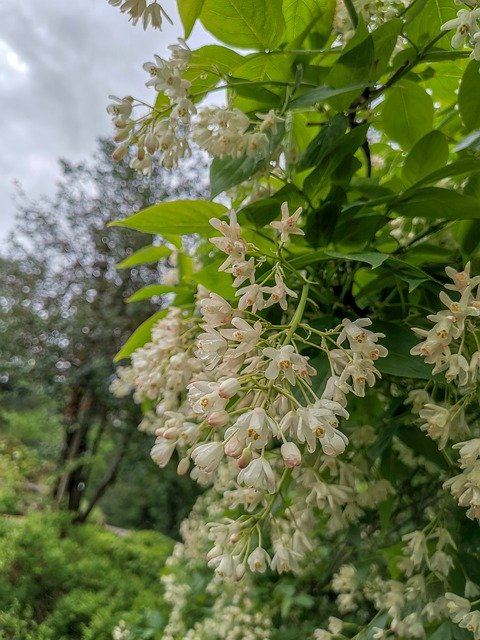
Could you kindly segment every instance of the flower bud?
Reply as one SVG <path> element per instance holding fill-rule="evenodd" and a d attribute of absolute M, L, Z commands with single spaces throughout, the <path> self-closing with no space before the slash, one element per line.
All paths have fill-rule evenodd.
<path fill-rule="evenodd" d="M 227 411 L 216 411 L 209 415 L 207 422 L 213 428 L 219 428 L 225 426 L 229 421 L 229 415 Z"/>
<path fill-rule="evenodd" d="M 177 467 L 177 474 L 183 476 L 181 475 L 185 475 L 188 472 L 190 464 L 189 458 L 187 457 L 186 457 L 181 459 Z"/>
<path fill-rule="evenodd" d="M 112 159 L 117 162 L 122 160 L 125 156 L 128 150 L 128 145 L 124 144 L 123 144 L 116 147 L 112 154 Z"/>
<path fill-rule="evenodd" d="M 244 563 L 237 565 L 235 569 L 235 581 L 240 581 L 243 577 L 245 574 L 246 569 Z"/>
<path fill-rule="evenodd" d="M 218 394 L 221 398 L 225 399 L 229 399 L 235 395 L 240 391 L 241 387 L 240 383 L 239 383 L 238 379 L 232 377 L 225 380 L 221 383 L 218 389 Z"/>
<path fill-rule="evenodd" d="M 236 436 L 232 436 L 225 445 L 225 455 L 229 457 L 238 458 L 241 456 L 243 450 L 244 444 L 244 440 Z"/>
<path fill-rule="evenodd" d="M 281 454 L 283 458 L 285 466 L 288 468 L 293 468 L 301 464 L 301 453 L 299 449 L 295 443 L 291 442 L 285 442 L 281 447 Z"/>
<path fill-rule="evenodd" d="M 251 448 L 247 447 L 248 448 L 244 448 L 240 457 L 237 461 L 237 464 L 240 469 L 242 469 L 246 468 L 252 459 L 252 455 Z"/>

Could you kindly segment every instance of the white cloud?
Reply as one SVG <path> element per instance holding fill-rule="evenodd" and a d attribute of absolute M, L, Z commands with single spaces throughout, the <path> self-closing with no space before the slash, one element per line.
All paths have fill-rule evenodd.
<path fill-rule="evenodd" d="M 127 17 L 103 0 L 3 0 L 0 4 L 0 95 L 2 139 L 0 158 L 0 237 L 5 235 L 12 226 L 14 211 L 13 201 L 14 181 L 18 180 L 29 197 L 51 193 L 59 176 L 57 158 L 62 157 L 74 161 L 86 158 L 95 150 L 97 136 L 112 134 L 110 119 L 105 110 L 109 94 L 120 95 L 132 94 L 147 101 L 154 94 L 144 86 L 146 77 L 141 65 L 155 53 L 167 55 L 167 46 L 183 35 L 173 0 L 164 0 L 163 5 L 174 21 L 173 27 L 166 22 L 163 31 L 148 29 L 145 33 L 140 26 L 132 27 Z M 193 40 L 195 47 L 205 42 L 205 37 L 199 29 Z"/>

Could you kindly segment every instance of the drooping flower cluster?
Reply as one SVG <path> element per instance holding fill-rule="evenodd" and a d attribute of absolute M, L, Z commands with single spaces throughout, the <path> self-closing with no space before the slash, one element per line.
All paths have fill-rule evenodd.
<path fill-rule="evenodd" d="M 280 572 L 296 569 L 310 546 L 304 531 L 308 531 L 312 505 L 331 512 L 331 530 L 342 528 L 344 522 L 355 521 L 362 512 L 360 505 L 385 500 L 389 486 L 373 488 L 355 505 L 352 496 L 357 495 L 355 471 L 333 465 L 336 456 L 344 452 L 349 440 L 340 427 L 340 420 L 349 418 L 347 403 L 349 393 L 361 398 L 380 375 L 374 362 L 388 352 L 378 341 L 384 335 L 369 330 L 370 319 L 344 320 L 335 328 L 323 331 L 309 326 L 304 320 L 309 285 L 303 275 L 277 259 L 269 260 L 244 240 L 235 212 L 231 212 L 228 221 L 214 218 L 210 224 L 221 234 L 210 241 L 226 257 L 218 270 L 232 274 L 238 303 L 236 308 L 218 294 L 202 291 L 197 303 L 199 317 L 186 318 L 175 308 L 152 329 L 152 341 L 133 354 L 131 370 L 122 369 L 114 388 L 123 393 L 133 380 L 136 401 L 149 400 L 157 405 L 148 420 L 157 437 L 151 456 L 161 467 L 166 465 L 177 447 L 180 453 L 179 473 L 186 473 L 192 460 L 191 477 L 203 484 L 213 482 L 218 469 L 229 460 L 230 473 L 237 477 L 225 496 L 232 508 L 243 508 L 250 516 L 211 523 L 210 537 L 215 543 L 207 558 L 220 577 L 241 578 L 246 567 L 261 572 L 268 566 Z M 292 236 L 302 235 L 300 209 L 291 214 L 283 203 L 281 220 L 270 223 L 280 238 L 279 252 Z M 324 387 L 317 391 L 312 382 L 317 373 L 302 350 L 312 346 L 329 360 L 330 374 Z M 281 493 L 288 481 L 291 491 L 304 492 L 308 509 L 284 505 Z M 276 306 L 282 315 L 282 325 L 273 325 L 267 318 L 258 314 Z M 270 555 L 261 541 L 269 535 L 274 554 Z M 286 284 L 286 268 L 293 284 Z M 292 301 L 297 302 L 295 311 L 290 310 Z M 303 529 L 292 525 L 304 521 Z M 328 482 L 338 477 L 338 485 Z M 300 297 L 295 289 L 302 286 Z"/>
<path fill-rule="evenodd" d="M 480 314 L 480 276 L 471 276 L 469 262 L 462 272 L 447 266 L 446 272 L 453 283 L 445 285 L 445 289 L 456 292 L 456 300 L 452 300 L 445 290 L 440 293 L 440 299 L 447 309 L 426 317 L 436 324 L 431 330 L 413 329 L 425 340 L 411 350 L 411 354 L 424 356 L 425 362 L 435 365 L 433 373 L 443 372 L 447 383 L 445 399 L 442 403 L 433 402 L 426 391 L 412 392 L 411 399 L 414 409 L 425 422 L 420 426 L 430 437 L 438 442 L 439 449 L 444 449 L 450 439 L 458 443 L 453 445 L 453 450 L 459 450 L 461 473 L 445 482 L 443 486 L 449 489 L 460 505 L 468 508 L 467 516 L 472 519 L 480 519 L 480 451 L 478 438 L 457 442 L 463 438 L 468 437 L 477 426 L 477 420 L 467 420 L 467 410 L 475 402 L 480 364 L 480 347 L 477 334 L 477 319 Z"/>
<path fill-rule="evenodd" d="M 141 20 L 143 27 L 146 30 L 150 24 L 153 28 L 160 29 L 164 17 L 171 23 L 171 19 L 159 3 L 155 0 L 147 5 L 146 0 L 107 0 L 110 5 L 120 8 L 121 13 L 126 13 L 130 16 L 130 20 L 134 26 Z"/>
<path fill-rule="evenodd" d="M 480 294 L 478 288 L 480 281 L 480 276 L 470 277 L 470 262 L 464 270 L 459 272 L 450 267 L 446 267 L 446 272 L 453 282 L 444 287 L 450 291 L 455 291 L 459 300 L 454 300 L 443 290 L 439 296 L 446 309 L 426 317 L 435 325 L 429 330 L 413 328 L 416 334 L 425 340 L 410 350 L 410 354 L 422 356 L 427 364 L 434 364 L 433 374 L 444 372 L 447 382 L 457 381 L 460 390 L 466 390 L 475 385 L 480 367 L 480 351 L 476 341 L 474 319 L 480 315 Z"/>
<path fill-rule="evenodd" d="M 205 107 L 197 111 L 196 102 L 203 97 L 191 93 L 193 73 L 185 77 L 193 54 L 182 39 L 178 44 L 169 46 L 171 53 L 170 59 L 166 60 L 155 54 L 153 62 L 146 62 L 143 67 L 150 77 L 145 86 L 154 88 L 163 99 L 157 99 L 155 107 L 137 119 L 132 118 L 133 108 L 146 106 L 143 102 L 136 102 L 131 96 L 121 98 L 110 96 L 111 102 L 107 109 L 111 116 L 117 132 L 114 138 L 118 145 L 113 153 L 113 158 L 118 161 L 123 159 L 132 145 L 137 147 L 136 156 L 131 162 L 131 167 L 146 174 L 151 173 L 153 157 L 157 155 L 161 165 L 168 169 L 175 167 L 180 159 L 191 155 L 190 140 L 212 156 L 237 156 L 264 157 L 268 154 L 272 136 L 276 133 L 278 124 L 284 120 L 273 111 L 256 114 L 257 118 L 253 123 L 239 108 Z"/>

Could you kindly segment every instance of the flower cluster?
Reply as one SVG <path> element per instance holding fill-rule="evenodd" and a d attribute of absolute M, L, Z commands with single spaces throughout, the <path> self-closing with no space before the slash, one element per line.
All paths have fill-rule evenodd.
<path fill-rule="evenodd" d="M 344 452 L 349 441 L 339 424 L 350 417 L 347 407 L 349 393 L 360 398 L 380 375 L 374 362 L 388 353 L 378 341 L 384 335 L 370 330 L 370 319 L 344 320 L 334 329 L 322 330 L 310 326 L 304 319 L 310 283 L 281 258 L 282 247 L 294 236 L 302 235 L 300 208 L 291 214 L 284 202 L 281 219 L 270 224 L 278 236 L 278 256 L 270 260 L 245 241 L 235 212 L 231 212 L 228 220 L 211 219 L 211 225 L 219 234 L 210 241 L 226 257 L 218 269 L 232 275 L 238 303 L 235 307 L 219 295 L 202 290 L 197 300 L 198 316 L 187 318 L 174 308 L 152 330 L 152 341 L 134 353 L 130 370 L 121 370 L 119 380 L 112 387 L 122 394 L 132 381 L 137 402 L 147 400 L 156 405 L 146 420 L 157 437 L 151 456 L 161 467 L 166 465 L 177 448 L 180 454 L 179 473 L 186 473 L 193 461 L 191 477 L 203 484 L 212 483 L 219 469 L 227 464 L 232 483 L 224 495 L 231 507 L 250 514 L 211 523 L 209 536 L 214 545 L 207 558 L 219 577 L 241 578 L 246 568 L 261 572 L 270 567 L 279 572 L 294 570 L 311 546 L 305 533 L 311 525 L 311 507 L 330 511 L 332 531 L 358 519 L 363 505 L 379 503 L 389 495 L 389 483 L 374 483 L 359 494 L 356 485 L 359 476 L 352 467 L 335 463 L 335 457 Z M 319 390 L 313 384 L 316 372 L 304 350 L 313 350 L 327 358 L 331 374 Z M 285 505 L 282 494 L 288 484 L 290 492 L 304 495 L 307 505 Z M 282 317 L 282 323 L 274 326 L 268 318 L 268 311 L 275 306 Z M 268 553 L 262 541 L 269 538 L 273 554 Z"/>
<path fill-rule="evenodd" d="M 457 381 L 460 389 L 466 389 L 475 385 L 480 367 L 480 350 L 476 340 L 474 319 L 480 315 L 480 293 L 478 287 L 480 283 L 480 276 L 470 277 L 470 264 L 466 264 L 465 270 L 459 272 L 448 266 L 445 271 L 453 283 L 445 286 L 447 290 L 456 292 L 458 300 L 453 300 L 445 290 L 440 293 L 440 300 L 447 308 L 426 317 L 435 325 L 429 330 L 414 328 L 413 331 L 425 340 L 410 350 L 411 355 L 421 355 L 427 364 L 434 364 L 433 374 L 444 372 L 447 382 Z"/>
<path fill-rule="evenodd" d="M 161 28 L 163 16 L 171 23 L 171 19 L 161 6 L 156 0 L 149 4 L 144 0 L 107 0 L 110 5 L 120 8 L 121 13 L 126 13 L 130 16 L 130 20 L 134 26 L 141 20 L 145 31 L 150 24 L 154 28 Z"/>
<path fill-rule="evenodd" d="M 457 300 L 453 300 L 445 290 L 440 293 L 440 299 L 447 309 L 426 317 L 436 324 L 431 330 L 413 329 L 425 340 L 411 350 L 411 354 L 424 356 L 426 362 L 435 365 L 433 373 L 443 372 L 448 384 L 444 402 L 433 402 L 426 390 L 411 392 L 410 397 L 414 410 L 424 422 L 421 427 L 431 438 L 437 441 L 439 449 L 444 449 L 450 439 L 458 443 L 453 445 L 453 450 L 459 450 L 461 473 L 445 482 L 443 486 L 449 489 L 460 505 L 468 508 L 467 514 L 470 519 L 480 519 L 480 451 L 478 438 L 457 442 L 470 435 L 475 423 L 468 420 L 467 413 L 469 406 L 475 401 L 480 363 L 480 345 L 478 341 L 476 319 L 480 314 L 480 276 L 471 276 L 469 263 L 462 272 L 447 266 L 446 273 L 453 282 L 445 285 L 445 289 L 456 292 Z"/>
<path fill-rule="evenodd" d="M 217 107 L 205 107 L 197 111 L 195 104 L 201 96 L 192 94 L 192 80 L 185 77 L 191 59 L 192 53 L 184 41 L 180 39 L 178 44 L 169 46 L 171 53 L 170 59 L 166 60 L 155 54 L 153 62 L 146 62 L 143 67 L 150 77 L 145 86 L 154 88 L 162 99 L 157 99 L 155 106 L 144 115 L 136 119 L 132 118 L 133 108 L 146 106 L 129 96 L 122 98 L 110 95 L 111 102 L 107 108 L 117 132 L 114 138 L 118 145 L 113 153 L 113 158 L 118 161 L 123 159 L 132 145 L 137 147 L 136 156 L 131 162 L 132 167 L 145 174 L 151 173 L 153 157 L 157 154 L 161 165 L 168 169 L 175 167 L 180 159 L 191 155 L 190 139 L 199 147 L 213 156 L 237 156 L 264 157 L 268 155 L 272 136 L 276 133 L 278 124 L 284 120 L 273 111 L 256 114 L 257 119 L 252 122 L 246 114 L 237 108 Z M 190 72 L 189 78 L 195 78 Z"/>

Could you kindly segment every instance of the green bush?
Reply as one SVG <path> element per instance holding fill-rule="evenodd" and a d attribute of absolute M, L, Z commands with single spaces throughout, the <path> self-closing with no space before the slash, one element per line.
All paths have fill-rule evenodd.
<path fill-rule="evenodd" d="M 66 516 L 47 514 L 33 514 L 21 519 L 10 519 L 0 523 L 0 630 L 0 638 L 11 640 L 111 640 L 113 629 L 121 618 L 128 618 L 133 615 L 138 619 L 149 615 L 149 611 L 157 610 L 162 617 L 159 574 L 172 547 L 170 539 L 153 532 L 132 532 L 124 536 L 88 525 L 76 526 L 71 524 Z"/>

